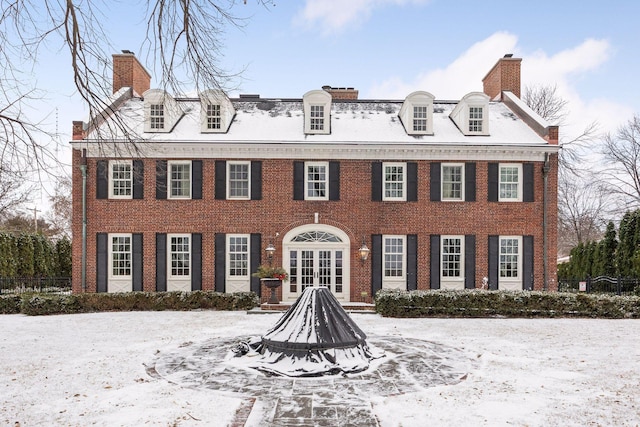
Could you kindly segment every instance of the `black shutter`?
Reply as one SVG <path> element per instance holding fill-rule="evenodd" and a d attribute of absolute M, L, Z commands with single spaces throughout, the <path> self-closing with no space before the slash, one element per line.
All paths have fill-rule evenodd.
<path fill-rule="evenodd" d="M 132 288 L 133 291 L 142 291 L 143 289 L 143 234 L 139 233 L 134 233 L 132 236 Z"/>
<path fill-rule="evenodd" d="M 440 255 L 440 235 L 431 235 L 430 238 L 430 289 L 440 289 L 440 266 L 441 262 Z"/>
<path fill-rule="evenodd" d="M 534 202 L 534 163 L 523 163 L 523 202 Z"/>
<path fill-rule="evenodd" d="M 215 279 L 215 292 L 225 292 L 226 286 L 226 234 L 222 233 L 215 233 L 215 271 L 214 275 Z"/>
<path fill-rule="evenodd" d="M 192 160 L 192 199 L 202 199 L 203 170 L 202 160 Z"/>
<path fill-rule="evenodd" d="M 167 248 L 167 235 L 164 233 L 156 233 L 156 291 L 167 291 L 167 256 L 166 252 Z"/>
<path fill-rule="evenodd" d="M 218 160 L 215 163 L 215 199 L 220 200 L 226 199 L 226 161 Z"/>
<path fill-rule="evenodd" d="M 376 234 L 371 236 L 372 245 L 371 256 L 372 264 L 371 269 L 371 273 L 372 297 L 375 297 L 376 292 L 382 288 L 382 276 L 383 272 L 382 259 L 382 254 L 383 250 L 382 243 L 382 235 Z"/>
<path fill-rule="evenodd" d="M 144 162 L 141 160 L 133 160 L 133 199 L 144 199 Z"/>
<path fill-rule="evenodd" d="M 523 274 L 523 290 L 533 290 L 534 280 L 533 276 L 534 272 L 534 240 L 533 236 L 527 235 L 523 237 L 523 260 L 522 264 Z"/>
<path fill-rule="evenodd" d="M 340 200 L 340 163 L 337 161 L 329 161 L 329 200 Z"/>
<path fill-rule="evenodd" d="M 465 201 L 470 202 L 476 202 L 476 163 L 465 163 Z"/>
<path fill-rule="evenodd" d="M 488 163 L 488 202 L 498 202 L 498 183 L 499 167 L 498 163 Z"/>
<path fill-rule="evenodd" d="M 167 160 L 156 160 L 156 199 L 167 199 Z"/>
<path fill-rule="evenodd" d="M 193 233 L 191 236 L 191 290 L 194 291 L 202 290 L 202 233 Z"/>
<path fill-rule="evenodd" d="M 418 201 L 418 183 L 417 162 L 410 162 L 406 164 L 407 172 L 407 201 Z"/>
<path fill-rule="evenodd" d="M 293 161 L 293 200 L 304 200 L 304 162 L 300 161 Z"/>
<path fill-rule="evenodd" d="M 250 274 L 256 272 L 261 261 L 261 234 L 255 233 L 250 234 Z M 251 276 L 250 283 L 250 290 L 260 296 L 261 294 L 260 278 Z"/>
<path fill-rule="evenodd" d="M 476 263 L 475 264 L 476 250 L 475 246 L 476 240 L 475 235 L 465 235 L 465 242 L 464 262 L 465 280 L 465 289 L 474 289 L 475 285 Z"/>
<path fill-rule="evenodd" d="M 430 164 L 430 201 L 441 201 L 441 163 L 436 162 Z"/>
<path fill-rule="evenodd" d="M 108 263 L 108 237 L 107 233 L 97 233 L 96 236 L 96 292 L 107 292 Z"/>
<path fill-rule="evenodd" d="M 375 162 L 371 164 L 372 175 L 371 176 L 371 201 L 382 201 L 382 181 L 383 175 L 381 162 Z"/>
<path fill-rule="evenodd" d="M 108 175 L 109 177 L 108 168 L 108 160 L 98 160 L 96 170 L 96 199 L 108 199 Z"/>
<path fill-rule="evenodd" d="M 417 247 L 417 235 L 413 234 L 407 236 L 407 290 L 417 290 L 417 262 L 418 258 Z"/>
<path fill-rule="evenodd" d="M 251 200 L 262 200 L 262 161 L 251 161 Z"/>
<path fill-rule="evenodd" d="M 490 235 L 488 238 L 488 248 L 489 252 L 488 257 L 488 283 L 489 289 L 494 290 L 498 289 L 499 250 L 499 236 L 494 235 Z"/>

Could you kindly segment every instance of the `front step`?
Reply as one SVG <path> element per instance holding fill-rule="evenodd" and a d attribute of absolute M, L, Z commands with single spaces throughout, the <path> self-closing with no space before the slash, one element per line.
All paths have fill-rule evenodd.
<path fill-rule="evenodd" d="M 259 306 L 248 311 L 247 313 L 252 314 L 283 312 L 287 310 L 291 307 L 292 303 L 281 302 L 277 304 L 272 304 L 264 303 Z M 340 303 L 344 310 L 348 312 L 363 313 L 368 313 L 375 314 L 375 305 L 366 303 L 353 302 Z"/>

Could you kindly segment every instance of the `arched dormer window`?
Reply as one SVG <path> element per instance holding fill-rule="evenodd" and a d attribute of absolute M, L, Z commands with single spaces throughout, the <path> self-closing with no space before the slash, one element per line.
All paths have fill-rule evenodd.
<path fill-rule="evenodd" d="M 450 117 L 461 131 L 465 135 L 489 135 L 489 122 L 488 118 L 489 96 L 480 92 L 471 92 L 463 97 L 453 110 Z"/>
<path fill-rule="evenodd" d="M 235 114 L 235 109 L 230 100 L 224 92 L 220 90 L 208 90 L 200 93 L 201 111 L 201 133 L 226 133 L 229 129 L 231 123 Z"/>
<path fill-rule="evenodd" d="M 408 95 L 403 103 L 399 113 L 399 117 L 408 135 L 433 135 L 433 102 L 435 98 L 431 93 L 423 91 L 417 91 Z"/>
<path fill-rule="evenodd" d="M 304 134 L 330 134 L 330 117 L 332 96 L 327 91 L 321 90 L 313 90 L 306 93 L 303 97 L 304 119 Z"/>
<path fill-rule="evenodd" d="M 160 89 L 150 89 L 143 93 L 145 122 L 144 129 L 145 132 L 151 132 L 166 133 L 170 132 L 181 117 L 183 113 L 175 99 L 166 92 Z"/>

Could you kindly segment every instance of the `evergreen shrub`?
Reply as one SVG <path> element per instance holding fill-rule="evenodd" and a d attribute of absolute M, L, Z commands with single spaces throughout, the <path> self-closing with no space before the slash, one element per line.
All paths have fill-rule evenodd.
<path fill-rule="evenodd" d="M 0 297 L 0 314 L 17 314 L 21 312 L 21 307 L 22 299 L 20 295 L 11 295 L 9 296 L 4 296 Z"/>
<path fill-rule="evenodd" d="M 380 290 L 376 293 L 375 302 L 377 312 L 386 317 L 542 317 L 581 317 L 604 318 L 640 318 L 640 296 L 625 296 L 527 291 L 492 291 L 480 290 L 448 291 L 444 290 L 420 291 Z"/>

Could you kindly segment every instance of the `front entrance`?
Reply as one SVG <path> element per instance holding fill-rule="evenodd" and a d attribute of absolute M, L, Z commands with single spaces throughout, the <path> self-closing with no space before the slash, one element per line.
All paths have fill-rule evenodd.
<path fill-rule="evenodd" d="M 296 228 L 286 234 L 283 240 L 284 256 L 283 264 L 289 273 L 289 281 L 283 284 L 283 301 L 295 301 L 305 288 L 312 286 L 326 286 L 339 301 L 349 301 L 350 297 L 349 263 L 350 259 L 349 252 L 350 242 L 348 236 L 338 228 L 317 224 L 312 224 Z"/>

